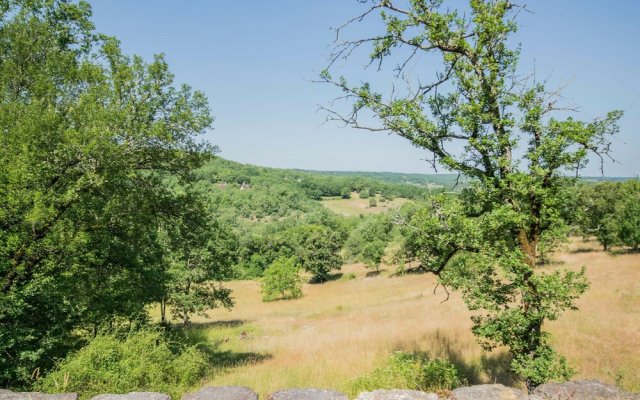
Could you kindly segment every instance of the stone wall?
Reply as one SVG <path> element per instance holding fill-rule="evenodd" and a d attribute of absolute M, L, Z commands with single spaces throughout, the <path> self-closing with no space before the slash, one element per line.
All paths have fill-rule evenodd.
<path fill-rule="evenodd" d="M 500 384 L 491 384 L 457 388 L 446 395 L 440 396 L 435 393 L 428 393 L 410 390 L 380 390 L 360 393 L 355 400 L 439 400 L 443 399 L 460 400 L 640 400 L 640 393 L 629 393 L 621 391 L 614 386 L 595 381 L 584 381 L 567 382 L 560 384 L 552 383 L 539 386 L 530 396 L 520 390 L 504 386 Z M 204 387 L 197 392 L 184 395 L 181 400 L 258 400 L 258 395 L 250 389 L 242 387 L 223 386 L 225 387 Z M 319 389 L 284 389 L 269 395 L 267 400 L 348 400 L 347 396 L 341 393 L 329 390 Z M 73 393 L 63 394 L 47 394 L 35 392 L 15 392 L 0 389 L 0 400 L 78 400 L 78 395 Z M 102 394 L 94 397 L 90 400 L 171 400 L 167 394 L 152 392 L 133 392 L 125 394 Z"/>

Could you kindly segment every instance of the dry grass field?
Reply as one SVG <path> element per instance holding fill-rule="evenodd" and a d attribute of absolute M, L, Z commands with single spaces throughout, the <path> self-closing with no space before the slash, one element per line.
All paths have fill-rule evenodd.
<path fill-rule="evenodd" d="M 381 203 L 379 194 L 376 197 L 377 203 L 377 207 L 369 207 L 369 199 L 362 199 L 358 198 L 358 194 L 354 192 L 350 199 L 326 199 L 321 202 L 325 207 L 334 212 L 341 215 L 348 216 L 363 214 L 370 214 L 383 212 L 400 207 L 403 204 L 409 200 L 402 198 L 397 198 L 393 200 Z"/>
<path fill-rule="evenodd" d="M 207 383 L 218 385 L 241 385 L 250 387 L 263 395 L 285 387 L 322 387 L 348 391 L 349 380 L 375 369 L 393 350 L 422 351 L 434 356 L 446 356 L 462 368 L 469 383 L 494 382 L 519 385 L 506 371 L 508 359 L 504 351 L 483 352 L 470 333 L 469 312 L 455 292 L 447 302 L 441 303 L 445 296 L 441 291 L 432 293 L 436 281 L 430 275 L 412 275 L 390 278 L 387 273 L 374 277 L 366 277 L 366 271 L 360 264 L 343 267 L 343 272 L 356 274 L 356 279 L 344 281 L 337 280 L 321 285 L 305 285 L 302 299 L 269 303 L 261 303 L 258 282 L 242 281 L 229 283 L 237 302 L 233 311 L 215 310 L 209 320 L 197 320 L 192 332 L 198 339 L 218 344 L 221 351 L 219 359 L 227 368 L 218 369 L 209 378 Z M 640 391 L 640 254 L 611 255 L 601 251 L 595 242 L 584 243 L 576 238 L 566 250 L 556 255 L 554 264 L 544 268 L 565 267 L 578 270 L 582 265 L 587 265 L 591 288 L 579 302 L 580 310 L 567 312 L 562 318 L 546 327 L 552 332 L 555 345 L 578 371 L 577 378 L 594 378 L 619 385 L 628 390 Z"/>

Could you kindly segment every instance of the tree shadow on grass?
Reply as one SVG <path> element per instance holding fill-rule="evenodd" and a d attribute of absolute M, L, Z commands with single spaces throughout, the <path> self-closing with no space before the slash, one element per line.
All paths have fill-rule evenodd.
<path fill-rule="evenodd" d="M 274 357 L 271 354 L 267 353 L 243 352 L 236 352 L 229 350 L 221 350 L 218 348 L 214 348 L 207 346 L 198 346 L 206 355 L 210 366 L 215 369 L 227 369 L 241 367 L 243 366 L 257 364 L 270 359 Z"/>
<path fill-rule="evenodd" d="M 241 339 L 246 339 L 250 338 L 243 329 L 239 333 L 233 329 L 246 325 L 248 321 L 236 319 L 234 320 L 224 320 L 195 323 L 190 324 L 187 328 L 181 327 L 171 327 L 174 340 L 178 345 L 187 345 L 194 346 L 204 354 L 210 367 L 215 370 L 222 370 L 240 367 L 259 363 L 272 358 L 272 355 L 268 353 L 259 353 L 247 351 L 237 351 L 224 349 L 225 345 L 234 339 L 235 334 Z M 231 329 L 229 337 L 225 337 L 213 340 L 206 334 L 209 329 Z"/>
<path fill-rule="evenodd" d="M 567 264 L 565 263 L 567 262 L 563 260 L 547 259 L 546 260 L 538 261 L 535 266 L 542 267 L 555 267 L 563 265 Z"/>
<path fill-rule="evenodd" d="M 188 329 L 201 328 L 232 328 L 240 326 L 245 325 L 248 321 L 237 319 L 231 320 L 220 320 L 216 321 L 196 322 L 191 322 Z"/>
<path fill-rule="evenodd" d="M 323 279 L 317 279 L 316 277 L 312 277 L 309 281 L 308 283 L 311 284 L 320 284 L 332 281 L 340 280 L 339 279 L 343 277 L 343 273 L 339 272 L 337 273 L 333 273 L 329 274 Z"/>
<path fill-rule="evenodd" d="M 416 275 L 425 274 L 429 272 L 428 270 L 421 265 L 416 266 L 402 269 L 389 275 L 389 277 L 399 277 L 405 275 Z"/>
<path fill-rule="evenodd" d="M 617 249 L 612 249 L 608 251 L 609 254 L 613 256 L 636 254 L 640 253 L 640 248 L 615 248 Z"/>
<path fill-rule="evenodd" d="M 444 334 L 439 329 L 424 336 L 424 341 L 428 343 L 435 343 L 435 349 L 427 352 L 423 351 L 412 351 L 418 355 L 428 359 L 439 358 L 443 358 L 447 359 L 456 367 L 460 379 L 464 385 L 473 385 L 491 383 L 500 383 L 504 385 L 513 387 L 518 385 L 521 381 L 510 371 L 511 355 L 506 351 L 495 351 L 490 353 L 486 352 L 481 355 L 480 359 L 476 359 L 470 361 L 466 359 L 460 350 L 461 344 Z M 412 349 L 400 349 L 410 351 Z"/>
<path fill-rule="evenodd" d="M 572 254 L 585 253 L 599 252 L 601 250 L 600 249 L 585 247 L 579 247 L 568 251 Z"/>

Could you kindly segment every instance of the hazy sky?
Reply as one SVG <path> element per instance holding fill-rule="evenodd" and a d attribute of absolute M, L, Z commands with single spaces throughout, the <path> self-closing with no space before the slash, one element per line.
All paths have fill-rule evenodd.
<path fill-rule="evenodd" d="M 318 104 L 325 104 L 339 93 L 328 87 L 310 82 L 324 66 L 334 37 L 330 27 L 340 25 L 365 7 L 355 0 L 91 0 L 97 31 L 116 36 L 127 53 L 139 54 L 148 59 L 155 53 L 164 52 L 177 81 L 205 92 L 211 102 L 216 126 L 206 138 L 221 147 L 223 158 L 265 166 L 331 170 L 358 170 L 432 173 L 429 165 L 423 161 L 427 154 L 404 140 L 393 136 L 370 133 L 323 123 L 326 114 L 317 111 Z M 529 72 L 534 64 L 538 76 L 549 77 L 552 84 L 570 83 L 563 93 L 573 105 L 581 106 L 577 118 L 590 119 L 613 109 L 625 109 L 621 132 L 613 145 L 617 163 L 606 165 L 605 174 L 609 176 L 640 176 L 640 22 L 640 1 L 539 0 L 527 2 L 533 12 L 520 15 L 521 28 L 514 39 L 522 44 L 521 67 Z M 591 175 L 600 174 L 595 162 L 584 173 Z M 361 57 L 350 64 L 349 71 L 365 62 Z M 357 29 L 376 28 L 373 18 L 369 24 Z"/>

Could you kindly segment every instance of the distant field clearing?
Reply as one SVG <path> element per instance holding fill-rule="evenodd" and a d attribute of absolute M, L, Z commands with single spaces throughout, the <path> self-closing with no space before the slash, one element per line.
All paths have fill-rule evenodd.
<path fill-rule="evenodd" d="M 369 206 L 369 199 L 359 199 L 357 193 L 354 193 L 350 199 L 325 199 L 321 201 L 324 206 L 334 212 L 341 215 L 348 216 L 363 214 L 368 214 L 379 213 L 400 207 L 403 204 L 410 200 L 403 198 L 397 198 L 391 201 L 381 202 L 381 197 L 377 194 L 376 199 L 377 204 L 374 208 Z"/>

